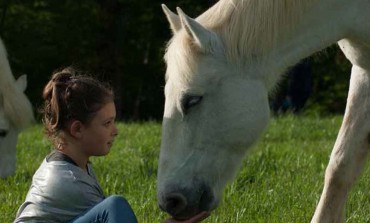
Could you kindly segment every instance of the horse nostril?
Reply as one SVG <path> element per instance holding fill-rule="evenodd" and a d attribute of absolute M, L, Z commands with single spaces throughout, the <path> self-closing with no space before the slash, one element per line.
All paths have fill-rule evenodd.
<path fill-rule="evenodd" d="M 0 129 L 0 137 L 6 137 L 6 136 L 8 132 L 7 130 Z"/>
<path fill-rule="evenodd" d="M 213 209 L 217 203 L 214 196 L 212 189 L 206 184 L 199 181 L 194 180 L 194 183 L 189 187 L 182 187 L 177 185 L 173 186 L 167 186 L 167 193 L 161 191 L 158 195 L 159 201 L 159 207 L 164 211 L 168 213 L 175 219 L 179 220 L 183 220 L 188 219 L 203 211 L 209 211 Z"/>
<path fill-rule="evenodd" d="M 186 207 L 187 205 L 187 201 L 185 197 L 181 194 L 177 193 L 173 194 L 170 194 L 166 197 L 165 202 L 165 210 L 172 215 L 177 215 L 177 214 L 182 212 Z"/>

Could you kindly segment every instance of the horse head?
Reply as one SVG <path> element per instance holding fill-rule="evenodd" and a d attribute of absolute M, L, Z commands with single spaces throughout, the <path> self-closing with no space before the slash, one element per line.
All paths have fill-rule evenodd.
<path fill-rule="evenodd" d="M 169 44 L 165 56 L 167 66 L 166 75 L 164 115 L 163 119 L 161 148 L 159 162 L 157 189 L 159 207 L 178 219 L 187 219 L 204 210 L 209 211 L 216 208 L 226 185 L 234 176 L 239 167 L 248 148 L 256 141 L 267 125 L 269 117 L 268 95 L 266 87 L 261 79 L 255 78 L 259 75 L 245 76 L 245 69 L 230 62 L 225 55 L 224 43 L 218 34 L 202 25 L 197 21 L 187 16 L 178 8 L 178 16 L 163 5 L 163 8 L 174 35 Z M 259 72 L 251 66 L 250 73 Z"/>
<path fill-rule="evenodd" d="M 0 179 L 8 176 L 14 174 L 16 167 L 16 147 L 18 136 L 20 130 L 20 126 L 16 125 L 9 116 L 13 114 L 9 114 L 5 111 L 4 107 L 7 100 L 4 95 L 0 94 L 0 154 L 1 152 L 0 161 Z M 15 85 L 16 89 L 22 92 L 26 89 L 27 83 L 26 75 L 23 75 L 16 80 Z M 22 113 L 22 111 L 14 111 L 17 112 Z"/>

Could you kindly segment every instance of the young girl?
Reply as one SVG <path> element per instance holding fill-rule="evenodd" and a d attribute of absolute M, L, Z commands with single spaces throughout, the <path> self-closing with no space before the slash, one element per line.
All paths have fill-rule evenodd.
<path fill-rule="evenodd" d="M 46 134 L 53 143 L 55 148 L 44 160 L 34 175 L 31 186 L 25 201 L 20 207 L 16 216 L 15 222 L 73 222 L 77 223 L 88 222 L 107 222 L 136 223 L 137 220 L 133 211 L 127 201 L 121 196 L 113 196 L 105 197 L 94 173 L 89 158 L 93 156 L 103 156 L 108 153 L 117 134 L 117 129 L 115 125 L 115 119 L 116 115 L 113 90 L 89 76 L 76 75 L 76 71 L 71 68 L 67 68 L 59 72 L 54 73 L 51 79 L 44 89 L 43 96 L 44 100 L 43 121 Z"/>
<path fill-rule="evenodd" d="M 122 197 L 116 195 L 105 197 L 92 168 L 89 157 L 94 156 L 103 156 L 108 153 L 117 134 L 117 129 L 115 125 L 115 119 L 116 115 L 113 91 L 107 86 L 91 77 L 76 74 L 75 69 L 67 68 L 59 72 L 54 73 L 51 79 L 44 89 L 43 96 L 44 100 L 43 121 L 46 134 L 53 144 L 55 149 L 46 157 L 33 177 L 33 181 L 25 201 L 20 207 L 16 216 L 15 223 L 24 222 L 63 222 L 84 223 L 101 222 L 138 223 L 135 215 L 127 201 Z M 199 222 L 208 217 L 209 213 L 203 212 L 193 218 L 183 221 L 168 219 L 165 223 L 192 223 Z"/>

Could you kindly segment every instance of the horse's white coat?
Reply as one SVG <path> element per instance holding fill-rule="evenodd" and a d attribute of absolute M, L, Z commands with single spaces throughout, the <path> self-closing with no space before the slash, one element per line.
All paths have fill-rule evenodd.
<path fill-rule="evenodd" d="M 326 172 L 323 192 L 311 222 L 344 222 L 344 208 L 348 193 L 353 183 L 360 173 L 369 150 L 370 112 L 370 0 L 221 0 L 195 20 L 188 17 L 178 8 L 178 15 L 163 7 L 174 35 L 169 43 L 165 57 L 167 64 L 165 93 L 166 97 L 158 175 L 158 198 L 160 206 L 174 216 L 180 218 L 187 218 L 202 210 L 211 210 L 216 207 L 226 183 L 233 178 L 248 147 L 256 141 L 267 125 L 269 117 L 267 94 L 273 89 L 284 71 L 304 58 L 337 42 L 344 53 L 353 65 L 346 112 Z"/>
<path fill-rule="evenodd" d="M 34 120 L 32 107 L 30 102 L 23 92 L 26 88 L 27 84 L 27 80 L 26 75 L 23 75 L 16 80 L 13 77 L 7 57 L 6 50 L 1 39 L 0 40 L 0 155 L 0 179 L 11 175 L 15 173 L 16 163 L 16 145 L 19 131 L 30 125 Z"/>

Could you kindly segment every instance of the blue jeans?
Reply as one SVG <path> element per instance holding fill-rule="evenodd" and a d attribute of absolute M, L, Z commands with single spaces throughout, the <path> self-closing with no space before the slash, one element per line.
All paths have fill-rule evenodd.
<path fill-rule="evenodd" d="M 136 217 L 132 209 L 126 199 L 117 195 L 113 195 L 108 197 L 93 207 L 85 213 L 73 220 L 71 223 L 137 223 Z"/>

